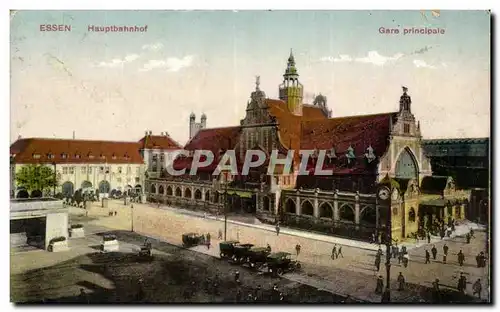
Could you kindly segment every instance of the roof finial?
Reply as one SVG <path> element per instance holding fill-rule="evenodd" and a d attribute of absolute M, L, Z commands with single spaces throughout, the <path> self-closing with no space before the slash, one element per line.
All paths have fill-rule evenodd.
<path fill-rule="evenodd" d="M 255 81 L 256 87 L 256 91 L 259 91 L 260 90 L 259 85 L 260 87 L 260 76 L 256 76 L 256 83 Z"/>
<path fill-rule="evenodd" d="M 295 65 L 294 57 L 293 55 L 293 51 L 294 50 L 290 49 L 290 55 L 288 61 L 289 64 L 293 66 Z"/>
<path fill-rule="evenodd" d="M 408 88 L 406 86 L 402 86 L 403 92 L 406 93 L 408 92 Z"/>

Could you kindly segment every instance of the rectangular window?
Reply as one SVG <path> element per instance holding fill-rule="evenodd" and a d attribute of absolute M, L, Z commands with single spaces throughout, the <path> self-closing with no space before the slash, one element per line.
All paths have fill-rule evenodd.
<path fill-rule="evenodd" d="M 68 167 L 63 167 L 63 174 L 68 174 Z"/>
<path fill-rule="evenodd" d="M 92 167 L 88 167 L 88 173 L 91 174 L 92 174 Z"/>
<path fill-rule="evenodd" d="M 136 177 L 135 180 L 136 183 L 140 183 L 140 178 L 138 177 Z"/>
<path fill-rule="evenodd" d="M 104 172 L 104 168 L 102 165 L 100 168 L 100 173 L 103 174 Z"/>
<path fill-rule="evenodd" d="M 82 167 L 81 169 L 81 173 L 84 174 L 86 174 L 86 167 Z"/>
<path fill-rule="evenodd" d="M 140 169 L 138 166 L 136 169 L 136 175 L 140 175 Z"/>
<path fill-rule="evenodd" d="M 106 168 L 106 172 L 104 173 L 109 174 L 110 172 L 110 168 L 108 165 Z"/>
<path fill-rule="evenodd" d="M 130 174 L 131 172 L 131 168 L 129 165 L 127 168 L 127 174 Z"/>
<path fill-rule="evenodd" d="M 121 174 L 122 172 L 122 167 L 118 167 L 118 173 Z"/>
<path fill-rule="evenodd" d="M 75 167 L 69 167 L 69 174 L 74 174 L 74 171 Z"/>
<path fill-rule="evenodd" d="M 404 133 L 410 133 L 410 125 L 408 124 L 404 124 Z"/>
<path fill-rule="evenodd" d="M 119 176 L 119 178 L 117 178 L 117 182 L 120 183 L 122 182 L 122 180 Z"/>

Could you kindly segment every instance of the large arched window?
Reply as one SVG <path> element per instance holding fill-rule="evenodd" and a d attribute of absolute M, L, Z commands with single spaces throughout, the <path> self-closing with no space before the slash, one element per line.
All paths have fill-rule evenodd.
<path fill-rule="evenodd" d="M 72 196 L 74 192 L 74 186 L 72 182 L 68 181 L 67 181 L 62 184 L 62 192 L 63 196 L 67 198 Z"/>
<path fill-rule="evenodd" d="M 172 196 L 173 194 L 172 188 L 171 186 L 167 186 L 167 187 L 166 191 L 168 196 Z"/>
<path fill-rule="evenodd" d="M 161 185 L 160 184 L 158 193 L 162 195 L 164 194 L 164 187 L 165 186 Z"/>
<path fill-rule="evenodd" d="M 418 179 L 418 165 L 416 160 L 413 154 L 407 146 L 400 154 L 396 163 L 395 174 L 396 172 L 396 178 L 401 179 Z"/>
<path fill-rule="evenodd" d="M 191 198 L 192 196 L 191 190 L 190 188 L 186 188 L 184 193 L 184 197 L 187 198 Z"/>
<path fill-rule="evenodd" d="M 177 197 L 181 197 L 182 195 L 182 191 L 180 187 L 177 187 L 175 191 L 175 196 Z"/>
<path fill-rule="evenodd" d="M 156 194 L 156 186 L 153 184 L 151 184 L 150 189 L 150 193 L 155 194 Z"/>

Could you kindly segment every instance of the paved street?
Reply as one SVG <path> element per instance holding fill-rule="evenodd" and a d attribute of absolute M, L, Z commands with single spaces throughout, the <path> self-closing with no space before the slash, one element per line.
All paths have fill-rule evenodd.
<path fill-rule="evenodd" d="M 340 293 L 351 294 L 361 299 L 379 301 L 373 294 L 377 275 L 385 276 L 385 268 L 383 264 L 379 273 L 374 271 L 374 251 L 346 246 L 343 247 L 344 258 L 334 260 L 330 258 L 332 243 L 299 236 L 285 234 L 285 229 L 278 237 L 274 232 L 242 224 L 228 223 L 228 239 L 236 239 L 242 242 L 248 242 L 261 246 L 270 245 L 274 251 L 285 251 L 295 254 L 295 244 L 300 244 L 302 249 L 299 259 L 304 265 L 305 274 L 323 278 L 324 288 L 334 288 Z M 475 255 L 480 251 L 484 250 L 485 242 L 485 232 L 476 232 L 476 237 L 471 244 L 465 244 L 465 238 L 457 237 L 444 241 L 438 241 L 436 245 L 438 252 L 438 259 L 429 264 L 425 264 L 425 245 L 417 246 L 409 250 L 410 260 L 408 268 L 404 268 L 393 260 L 391 278 L 396 282 L 397 274 L 401 271 L 409 283 L 430 287 L 433 280 L 439 277 L 441 285 L 456 288 L 458 271 L 463 270 L 471 284 L 479 277 L 483 282 L 487 282 L 488 268 L 476 268 L 475 261 Z M 211 233 L 213 249 L 207 250 L 202 245 L 197 248 L 214 256 L 218 256 L 218 246 L 217 233 L 224 228 L 223 222 L 211 219 L 179 213 L 171 209 L 162 209 L 154 208 L 147 204 L 134 204 L 134 231 L 149 236 L 177 244 L 181 244 L 181 235 L 188 232 Z M 118 211 L 118 215 L 114 217 L 106 217 L 90 221 L 90 224 L 99 225 L 117 229 L 131 229 L 131 210 L 119 201 L 110 201 L 110 209 Z M 447 264 L 442 264 L 442 247 L 446 241 L 450 249 Z M 458 265 L 456 254 L 462 248 L 466 258 L 466 263 L 463 268 Z M 103 215 L 107 214 L 106 209 L 94 207 L 89 215 L 93 215 L 98 211 Z M 472 287 L 469 283 L 467 293 L 472 294 Z M 487 285 L 483 283 L 483 289 L 487 290 Z"/>

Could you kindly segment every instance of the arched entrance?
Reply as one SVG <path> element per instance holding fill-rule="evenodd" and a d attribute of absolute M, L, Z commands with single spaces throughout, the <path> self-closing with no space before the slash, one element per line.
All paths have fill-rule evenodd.
<path fill-rule="evenodd" d="M 285 211 L 288 213 L 296 214 L 296 204 L 292 199 L 288 198 L 286 201 L 285 206 Z"/>
<path fill-rule="evenodd" d="M 418 181 L 418 165 L 415 157 L 411 151 L 407 146 L 400 154 L 396 163 L 395 172 L 395 177 L 398 179 L 414 179 Z"/>
<path fill-rule="evenodd" d="M 350 205 L 345 204 L 347 205 L 342 205 L 339 210 L 339 219 L 343 221 L 354 222 L 355 222 L 355 217 L 354 208 Z"/>
<path fill-rule="evenodd" d="M 187 198 L 191 198 L 192 196 L 192 194 L 190 188 L 186 188 L 184 193 L 184 197 Z"/>
<path fill-rule="evenodd" d="M 270 201 L 268 197 L 266 196 L 264 196 L 263 199 L 263 210 L 265 211 L 269 211 L 270 209 Z"/>
<path fill-rule="evenodd" d="M 74 185 L 72 182 L 68 181 L 67 181 L 62 184 L 62 193 L 65 198 L 71 197 L 73 195 L 74 191 Z"/>
<path fill-rule="evenodd" d="M 325 202 L 321 204 L 319 208 L 320 218 L 326 218 L 333 219 L 333 209 L 329 203 Z"/>
<path fill-rule="evenodd" d="M 151 184 L 150 189 L 150 193 L 152 194 L 156 194 L 156 186 L 153 184 Z"/>
<path fill-rule="evenodd" d="M 180 197 L 182 196 L 182 192 L 180 187 L 177 187 L 175 191 L 175 195 L 176 197 Z"/>
<path fill-rule="evenodd" d="M 308 215 L 312 216 L 314 213 L 314 209 L 312 204 L 307 200 L 302 203 L 301 211 L 302 215 Z"/>
<path fill-rule="evenodd" d="M 167 186 L 166 193 L 168 196 L 172 196 L 173 194 L 173 192 L 171 186 Z"/>
<path fill-rule="evenodd" d="M 162 185 L 159 186 L 159 191 L 157 192 L 161 195 L 164 195 L 164 186 Z"/>
<path fill-rule="evenodd" d="M 99 191 L 102 195 L 104 193 L 109 193 L 110 191 L 110 183 L 107 181 L 101 181 L 99 184 Z"/>
<path fill-rule="evenodd" d="M 81 185 L 81 187 L 84 191 L 88 189 L 91 189 L 93 186 L 91 182 L 89 181 L 83 181 Z"/>
<path fill-rule="evenodd" d="M 201 200 L 202 198 L 202 192 L 198 189 L 196 189 L 194 195 L 195 199 L 197 200 Z"/>
<path fill-rule="evenodd" d="M 135 187 L 135 191 L 137 194 L 141 194 L 142 192 L 142 186 L 139 184 L 138 183 Z"/>
<path fill-rule="evenodd" d="M 376 212 L 375 207 L 370 206 L 366 206 L 360 213 L 360 222 L 362 225 L 371 226 L 376 226 Z"/>

